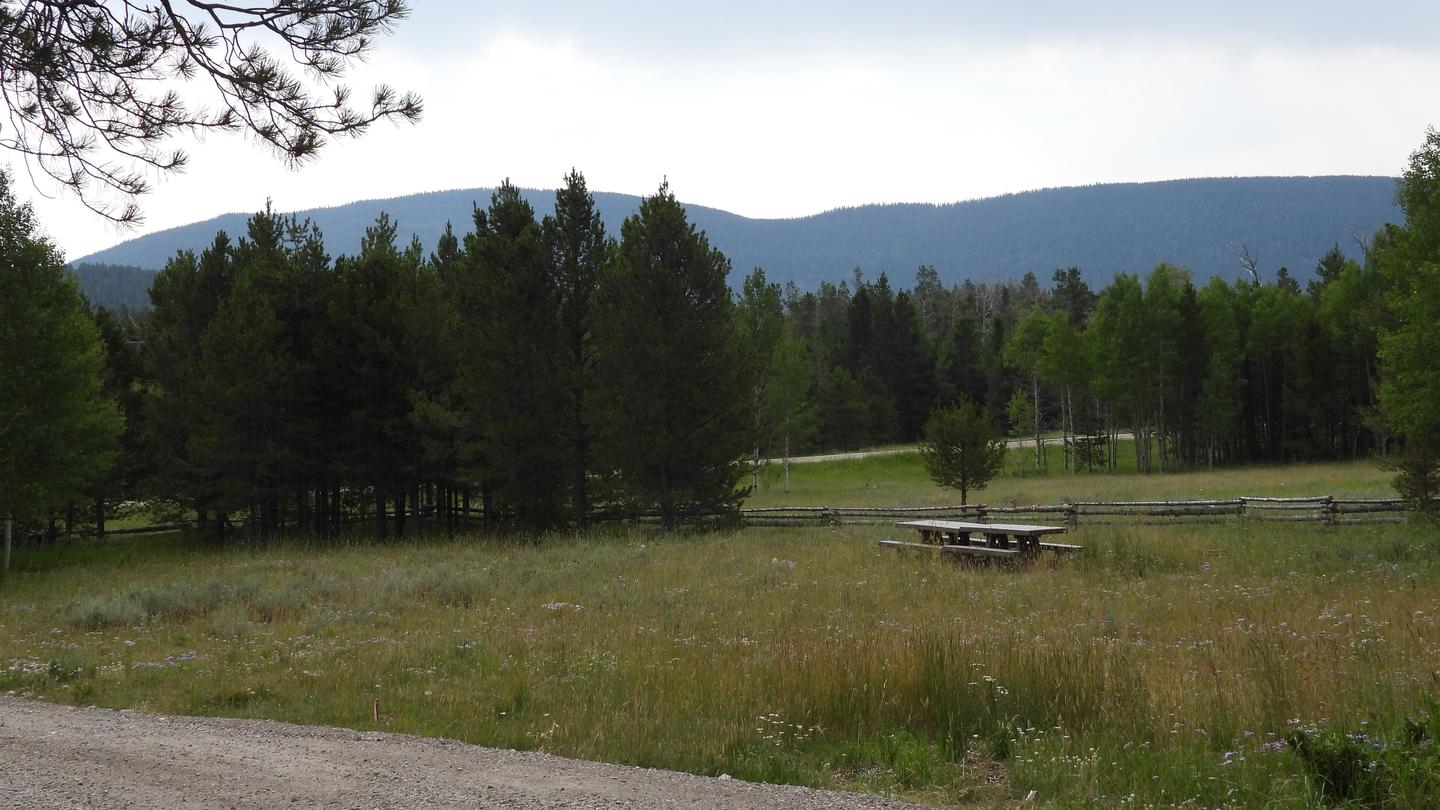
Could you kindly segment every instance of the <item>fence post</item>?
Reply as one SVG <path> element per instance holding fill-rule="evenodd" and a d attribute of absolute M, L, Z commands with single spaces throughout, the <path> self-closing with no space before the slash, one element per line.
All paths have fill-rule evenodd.
<path fill-rule="evenodd" d="M 1066 504 L 1066 521 L 1068 529 L 1075 530 L 1078 526 L 1078 508 L 1074 503 Z"/>
<path fill-rule="evenodd" d="M 1338 508 L 1333 495 L 1328 495 L 1325 497 L 1324 516 L 1324 525 L 1328 528 L 1333 528 L 1337 523 L 1337 516 Z"/>

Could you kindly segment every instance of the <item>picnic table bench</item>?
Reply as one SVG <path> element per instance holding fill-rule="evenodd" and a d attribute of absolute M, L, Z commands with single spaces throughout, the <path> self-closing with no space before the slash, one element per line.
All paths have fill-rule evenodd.
<path fill-rule="evenodd" d="M 917 520 L 896 523 L 896 526 L 918 530 L 921 538 L 921 543 L 909 543 L 893 540 L 880 541 L 886 547 L 937 550 L 947 553 L 985 558 L 1000 559 L 1034 555 L 1043 550 L 1059 553 L 1079 550 L 1081 546 L 1066 543 L 1041 541 L 1042 536 L 1066 533 L 1066 527 L 979 523 L 943 520 Z"/>

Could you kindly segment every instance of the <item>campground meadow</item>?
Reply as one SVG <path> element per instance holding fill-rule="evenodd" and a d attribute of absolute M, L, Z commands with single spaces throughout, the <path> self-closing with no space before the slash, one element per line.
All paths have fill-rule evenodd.
<path fill-rule="evenodd" d="M 463 534 L 453 539 L 232 542 L 220 547 L 173 533 L 21 551 L 0 595 L 0 691 L 57 701 L 167 713 L 256 717 L 448 737 L 491 746 L 544 750 L 566 756 L 887 794 L 941 804 L 1316 806 L 1340 799 L 1420 807 L 1439 785 L 1432 747 L 1405 747 L 1437 729 L 1433 704 L 1440 659 L 1440 535 L 1421 523 L 1326 527 L 1235 520 L 1206 524 L 1081 526 L 1066 537 L 1086 547 L 1072 558 L 1020 567 L 963 566 L 876 548 L 890 527 L 759 528 L 678 534 L 618 525 L 592 536 L 502 541 Z M 1177 475 L 1002 475 L 977 500 L 995 503 L 1091 498 L 1306 494 L 1386 496 L 1388 476 L 1371 462 Z M 751 504 L 891 503 L 904 491 L 918 503 L 945 502 L 946 494 L 924 481 L 918 457 L 899 455 L 793 467 L 788 496 L 769 477 Z"/>

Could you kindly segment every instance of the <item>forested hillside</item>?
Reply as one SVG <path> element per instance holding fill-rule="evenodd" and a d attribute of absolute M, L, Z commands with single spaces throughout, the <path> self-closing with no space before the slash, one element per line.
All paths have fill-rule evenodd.
<path fill-rule="evenodd" d="M 445 227 L 433 243 L 403 237 L 395 219 L 381 211 L 355 252 L 336 255 L 319 224 L 270 212 L 254 215 L 235 236 L 213 232 L 204 250 L 179 252 L 155 277 L 151 311 L 126 318 L 94 312 L 106 352 L 105 391 L 126 415 L 118 466 L 87 493 L 96 503 L 167 499 L 222 525 L 239 514 L 262 531 L 338 532 L 345 520 L 374 520 L 377 533 L 404 532 L 407 513 L 452 515 L 475 498 L 488 523 L 530 530 L 584 526 L 595 516 L 652 508 L 666 524 L 736 506 L 742 459 L 915 440 L 934 409 L 967 399 L 1016 435 L 1060 435 L 1062 467 L 1073 473 L 1115 468 L 1121 431 L 1135 432 L 1135 465 L 1142 473 L 1272 461 L 1350 458 L 1388 449 L 1403 434 L 1417 470 L 1429 471 L 1433 420 L 1424 391 L 1433 361 L 1433 289 L 1422 272 L 1436 254 L 1430 217 L 1440 137 L 1433 134 L 1405 188 L 1407 226 L 1377 230 L 1358 262 L 1333 240 L 1310 266 L 1207 279 L 1168 261 L 1110 275 L 1068 266 L 1011 280 L 948 280 L 931 264 L 897 275 L 854 270 L 810 287 L 778 280 L 759 267 L 741 273 L 699 232 L 666 186 L 611 232 L 578 173 L 541 208 L 505 185 L 459 229 Z"/>
<path fill-rule="evenodd" d="M 1216 275 L 1232 279 L 1242 272 L 1237 256 L 1242 244 L 1258 259 L 1260 272 L 1268 279 L 1283 265 L 1303 280 L 1324 252 L 1337 243 L 1348 258 L 1360 258 L 1357 240 L 1402 217 L 1394 204 L 1395 180 L 1381 177 L 1207 179 L 1049 189 L 948 205 L 906 204 L 860 206 L 794 219 L 752 219 L 697 205 L 686 205 L 687 215 L 731 261 L 738 275 L 763 266 L 771 280 L 813 289 L 822 281 L 838 281 L 858 266 L 872 276 L 909 277 L 919 265 L 934 266 L 943 282 L 1017 280 L 1029 271 L 1046 278 L 1057 267 L 1081 266 L 1092 279 L 1107 280 L 1120 272 L 1140 273 L 1162 261 L 1189 268 L 1200 281 Z M 326 235 L 326 250 L 333 255 L 357 253 L 365 230 L 383 210 L 392 218 L 402 239 L 415 234 L 425 246 L 435 244 L 447 222 L 460 226 L 488 201 L 493 189 L 472 189 L 424 194 L 300 212 Z M 159 269 L 181 249 L 202 250 L 221 229 L 233 236 L 244 233 L 249 214 L 237 213 L 141 237 L 81 259 L 81 263 Z M 596 207 L 611 233 L 638 208 L 639 197 L 596 192 Z M 547 207 L 553 191 L 521 190 L 525 199 L 538 210 Z M 131 272 L 129 287 L 148 284 L 148 277 Z M 101 299 L 113 307 L 123 299 Z"/>

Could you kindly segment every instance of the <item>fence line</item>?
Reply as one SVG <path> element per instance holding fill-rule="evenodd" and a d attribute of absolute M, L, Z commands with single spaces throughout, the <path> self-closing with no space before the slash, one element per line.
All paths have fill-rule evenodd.
<path fill-rule="evenodd" d="M 1246 496 L 1230 499 L 1128 501 L 1089 501 L 1061 504 L 993 506 L 985 504 L 930 507 L 772 507 L 740 510 L 741 519 L 746 525 L 771 526 L 824 525 L 875 525 L 919 517 L 951 517 L 982 521 L 993 516 L 1028 515 L 1069 525 L 1169 524 L 1233 519 L 1281 522 L 1315 522 L 1327 525 L 1402 522 L 1411 507 L 1400 499 L 1339 498 L 1330 495 L 1303 497 L 1272 497 Z"/>
<path fill-rule="evenodd" d="M 1400 499 L 1337 498 L 1329 495 L 1308 497 L 1245 497 L 1223 499 L 1126 501 L 1080 501 L 1072 503 L 1003 506 L 982 504 L 913 507 L 795 506 L 739 509 L 740 524 L 761 527 L 790 527 L 856 525 L 888 525 L 898 521 L 921 518 L 949 518 L 978 522 L 1015 516 L 1056 523 L 1072 528 L 1082 525 L 1172 525 L 1184 523 L 1214 523 L 1232 520 L 1254 520 L 1270 522 L 1312 522 L 1330 526 L 1403 522 L 1412 506 Z M 591 513 L 590 522 L 624 522 L 643 525 L 660 523 L 658 510 L 609 510 Z M 106 530 L 106 536 L 172 531 L 194 527 L 193 522 L 185 521 L 161 525 Z M 686 512 L 678 517 L 687 522 L 734 521 L 736 514 Z M 455 507 L 452 511 L 457 522 L 472 526 L 484 518 L 481 509 Z M 446 520 L 440 509 L 429 505 L 408 517 L 428 524 Z M 349 525 L 376 521 L 374 515 L 348 515 L 341 521 Z M 237 529 L 247 525 L 243 516 L 232 523 Z"/>

